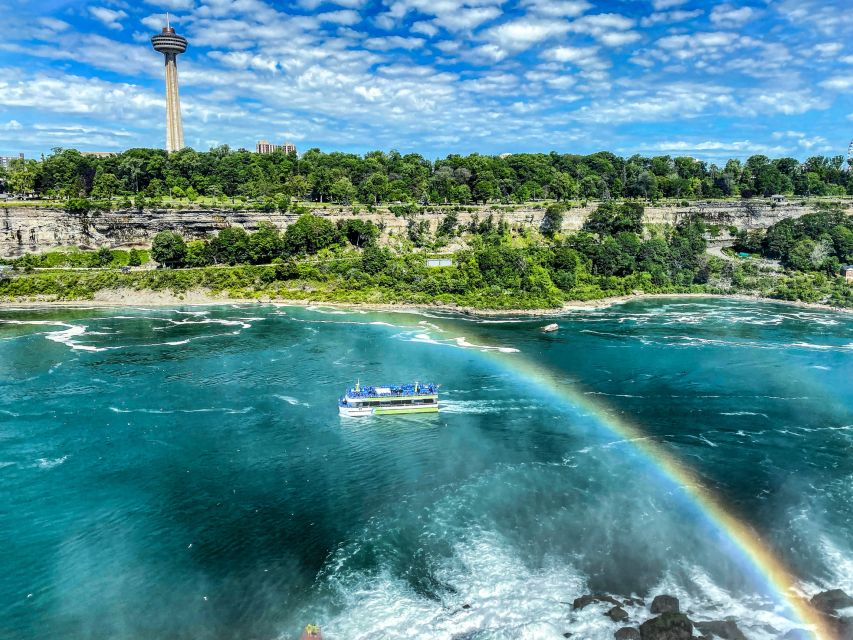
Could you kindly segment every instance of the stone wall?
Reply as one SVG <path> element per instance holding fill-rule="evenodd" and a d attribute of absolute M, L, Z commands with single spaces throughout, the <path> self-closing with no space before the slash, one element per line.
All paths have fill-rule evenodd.
<path fill-rule="evenodd" d="M 0 256 L 10 257 L 57 247 L 77 245 L 84 248 L 140 246 L 148 245 L 155 234 L 164 230 L 175 230 L 189 239 L 208 236 L 227 226 L 240 226 L 249 231 L 255 230 L 260 222 L 267 221 L 282 229 L 295 220 L 295 215 L 272 212 L 201 209 L 161 210 L 128 210 L 71 214 L 60 208 L 14 207 L 0 207 Z M 791 202 L 774 206 L 765 201 L 741 202 L 694 202 L 684 206 L 650 206 L 645 208 L 645 221 L 651 224 L 673 224 L 689 215 L 698 214 L 711 223 L 742 228 L 765 228 L 786 217 L 798 217 L 811 211 L 813 207 Z M 481 220 L 491 214 L 497 219 L 503 218 L 511 225 L 540 225 L 544 214 L 543 208 L 527 207 L 468 207 L 474 211 L 464 211 L 457 213 L 460 223 L 466 223 L 476 216 Z M 362 209 L 358 216 L 384 225 L 384 235 L 405 233 L 407 221 L 381 209 L 371 214 Z M 564 217 L 563 230 L 578 230 L 597 204 L 593 203 L 583 208 L 573 207 Z M 352 210 L 344 209 L 318 209 L 313 212 L 333 220 L 352 217 Z M 429 214 L 419 214 L 418 219 L 426 219 L 434 231 L 446 212 L 440 210 Z"/>

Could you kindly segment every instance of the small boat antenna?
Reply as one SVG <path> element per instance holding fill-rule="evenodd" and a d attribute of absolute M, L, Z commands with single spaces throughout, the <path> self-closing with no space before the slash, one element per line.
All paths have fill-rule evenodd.
<path fill-rule="evenodd" d="M 355 389 L 356 392 L 360 392 L 360 378 L 358 378 L 357 381 Z"/>

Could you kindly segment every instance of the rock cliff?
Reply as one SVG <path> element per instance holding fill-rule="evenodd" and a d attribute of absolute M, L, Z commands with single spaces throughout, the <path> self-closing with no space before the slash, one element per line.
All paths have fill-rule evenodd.
<path fill-rule="evenodd" d="M 146 246 L 158 231 L 174 230 L 188 238 L 199 238 L 210 235 L 227 226 L 240 226 L 251 232 L 264 220 L 282 229 L 295 220 L 296 215 L 274 212 L 203 209 L 135 209 L 73 214 L 59 208 L 9 206 L 0 208 L 0 256 L 10 257 L 57 247 L 74 245 L 86 248 L 134 246 Z M 709 223 L 742 228 L 764 228 L 784 218 L 798 217 L 813 210 L 811 206 L 796 202 L 773 205 L 764 201 L 739 202 L 695 202 L 682 206 L 648 206 L 645 211 L 646 222 L 652 224 L 673 224 L 692 214 L 698 214 Z M 475 215 L 481 220 L 491 214 L 497 220 L 502 217 L 512 226 L 528 225 L 539 227 L 544 214 L 543 208 L 482 206 L 465 208 L 457 213 L 460 223 L 468 223 Z M 393 215 L 386 210 L 380 209 L 372 213 L 361 211 L 358 216 L 383 224 L 385 234 L 405 232 L 407 220 Z M 592 203 L 584 207 L 574 207 L 564 215 L 563 230 L 578 230 L 597 204 Z M 351 217 L 353 212 L 346 208 L 334 209 L 318 209 L 313 212 L 334 220 Z M 435 212 L 418 214 L 418 220 L 426 220 L 434 231 L 446 213 L 439 208 Z"/>

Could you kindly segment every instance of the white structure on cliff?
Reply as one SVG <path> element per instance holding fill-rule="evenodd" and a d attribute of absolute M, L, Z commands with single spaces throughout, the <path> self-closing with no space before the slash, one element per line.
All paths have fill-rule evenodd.
<path fill-rule="evenodd" d="M 188 43 L 187 39 L 177 34 L 174 29 L 168 23 L 168 16 L 166 25 L 161 33 L 151 38 L 152 45 L 155 50 L 165 55 L 166 108 L 166 151 L 171 152 L 184 148 L 184 140 L 180 104 L 176 59 L 177 55 L 185 53 Z"/>

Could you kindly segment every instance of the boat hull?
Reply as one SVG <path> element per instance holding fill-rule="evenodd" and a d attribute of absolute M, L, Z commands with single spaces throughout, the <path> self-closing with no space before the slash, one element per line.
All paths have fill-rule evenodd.
<path fill-rule="evenodd" d="M 374 415 L 384 415 L 426 413 L 436 413 L 440 410 L 437 403 L 433 405 L 419 406 L 399 406 L 393 407 L 389 406 L 347 407 L 339 407 L 339 415 L 347 417 L 366 417 Z"/>

